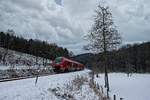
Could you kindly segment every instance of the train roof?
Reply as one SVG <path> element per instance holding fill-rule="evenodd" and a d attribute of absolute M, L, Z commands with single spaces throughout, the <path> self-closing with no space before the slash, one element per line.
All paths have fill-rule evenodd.
<path fill-rule="evenodd" d="M 78 64 L 82 64 L 78 62 L 67 58 L 65 57 L 59 57 L 57 58 L 61 58 L 67 61 L 72 62 Z"/>

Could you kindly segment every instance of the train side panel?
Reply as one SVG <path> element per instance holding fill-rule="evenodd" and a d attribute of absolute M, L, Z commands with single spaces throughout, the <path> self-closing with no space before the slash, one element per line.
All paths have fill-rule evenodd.
<path fill-rule="evenodd" d="M 84 65 L 75 61 L 68 59 L 64 57 L 60 57 L 56 59 L 56 62 L 55 60 L 53 66 L 55 70 L 64 71 L 62 72 L 67 71 L 71 71 L 80 70 L 84 69 Z M 58 59 L 59 62 L 57 62 Z"/>

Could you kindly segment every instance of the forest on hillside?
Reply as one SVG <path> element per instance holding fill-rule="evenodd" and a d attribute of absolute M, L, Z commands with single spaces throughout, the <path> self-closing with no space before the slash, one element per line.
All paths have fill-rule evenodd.
<path fill-rule="evenodd" d="M 31 39 L 27 40 L 29 39 L 24 39 L 23 37 L 19 37 L 14 35 L 16 33 L 12 30 L 8 30 L 7 32 L 0 32 L 0 47 L 6 48 L 7 49 L 14 50 L 16 51 L 25 53 L 33 55 L 38 57 L 42 57 L 48 59 L 55 59 L 56 57 L 63 56 L 68 57 L 69 55 L 69 51 L 65 48 L 57 46 L 55 43 L 51 43 L 51 44 L 44 41 L 37 40 Z"/>
<path fill-rule="evenodd" d="M 119 49 L 118 50 L 110 51 L 107 53 L 108 63 L 108 68 L 109 72 L 136 72 L 141 73 L 150 72 L 150 42 L 144 42 L 146 43 L 134 44 L 128 44 L 123 46 Z M 83 63 L 89 68 L 97 71 L 104 72 L 104 68 L 103 53 L 96 54 L 92 54 L 88 53 L 89 54 L 82 54 L 74 57 L 74 59 L 75 59 Z"/>
<path fill-rule="evenodd" d="M 112 72 L 142 72 L 142 73 L 146 72 L 150 72 L 150 42 L 143 42 L 145 43 L 137 44 L 128 44 L 123 46 L 119 49 L 117 50 L 109 51 L 107 56 L 108 60 L 108 70 Z M 0 32 L 0 47 L 25 53 L 33 55 L 39 57 L 43 57 L 47 59 L 53 59 L 59 56 L 62 56 L 69 57 L 69 51 L 65 48 L 60 47 L 53 43 L 50 44 L 44 41 L 30 39 L 28 40 L 21 37 L 18 37 L 11 33 L 12 31 L 10 32 Z M 100 54 L 82 54 L 74 57 L 72 58 L 86 65 L 86 67 L 103 72 L 104 72 L 104 68 L 103 53 L 98 53 Z"/>

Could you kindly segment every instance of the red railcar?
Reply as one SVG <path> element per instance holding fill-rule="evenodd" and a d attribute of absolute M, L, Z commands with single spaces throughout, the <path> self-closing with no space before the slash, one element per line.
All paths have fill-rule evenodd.
<path fill-rule="evenodd" d="M 80 70 L 84 69 L 84 65 L 76 61 L 74 61 L 70 59 L 63 57 L 59 57 L 54 60 L 52 66 L 53 64 L 54 71 L 63 71 L 61 72 L 67 71 L 71 71 Z"/>

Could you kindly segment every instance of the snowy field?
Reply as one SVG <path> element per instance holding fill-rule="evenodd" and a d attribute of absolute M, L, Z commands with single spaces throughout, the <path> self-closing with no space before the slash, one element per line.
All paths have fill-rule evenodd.
<path fill-rule="evenodd" d="M 87 77 L 89 81 L 89 74 L 90 70 L 84 69 L 86 70 L 81 71 L 66 73 L 59 74 L 41 77 L 38 80 L 37 84 L 35 86 L 35 78 L 13 81 L 0 83 L 0 100 L 99 100 L 98 96 L 96 95 L 86 82 L 82 84 L 81 83 L 82 87 L 78 90 L 72 86 L 70 86 L 71 82 L 72 81 L 73 81 L 75 77 L 80 76 Z M 134 74 L 130 77 L 127 77 L 127 74 L 119 73 L 111 73 L 110 75 L 109 73 L 110 87 L 110 93 L 111 99 L 115 93 L 116 97 L 117 95 L 117 100 L 119 100 L 119 98 L 125 98 L 122 100 L 150 100 L 150 74 Z M 100 77 L 96 78 L 95 77 L 95 81 L 101 86 L 104 86 L 104 74 L 99 74 Z M 68 97 L 69 99 L 65 98 Z"/>
<path fill-rule="evenodd" d="M 119 98 L 125 98 L 122 100 L 150 100 L 150 74 L 134 74 L 130 77 L 127 77 L 127 74 L 119 73 L 112 73 L 110 74 L 109 74 L 110 90 L 110 94 L 112 98 L 114 94 L 115 94 L 117 98 L 117 100 L 119 100 Z M 104 85 L 104 78 L 103 80 L 104 74 L 100 74 L 100 78 L 97 78 L 95 79 L 99 84 Z"/>
<path fill-rule="evenodd" d="M 55 91 L 54 89 L 62 88 L 63 87 L 76 77 L 77 75 L 82 76 L 88 76 L 89 70 L 83 70 L 85 71 L 80 71 L 76 72 L 66 73 L 54 75 L 47 76 L 41 77 L 38 80 L 37 84 L 35 86 L 35 78 L 20 80 L 15 81 L 7 82 L 0 83 L 0 100 L 64 100 L 61 98 L 56 96 L 52 91 L 56 92 Z M 75 100 L 83 100 L 83 98 L 81 98 L 81 95 L 75 95 L 78 97 L 74 97 L 77 99 Z M 93 99 L 90 99 L 91 95 L 87 95 L 90 96 L 85 98 L 85 100 L 87 100 L 89 98 L 89 100 L 91 100 Z M 87 87 L 87 89 L 83 89 L 86 90 L 81 92 L 89 92 Z M 66 91 L 65 89 L 63 90 L 59 90 L 65 92 Z M 85 85 L 84 88 L 86 87 Z M 92 92 L 91 93 L 92 95 Z"/>

